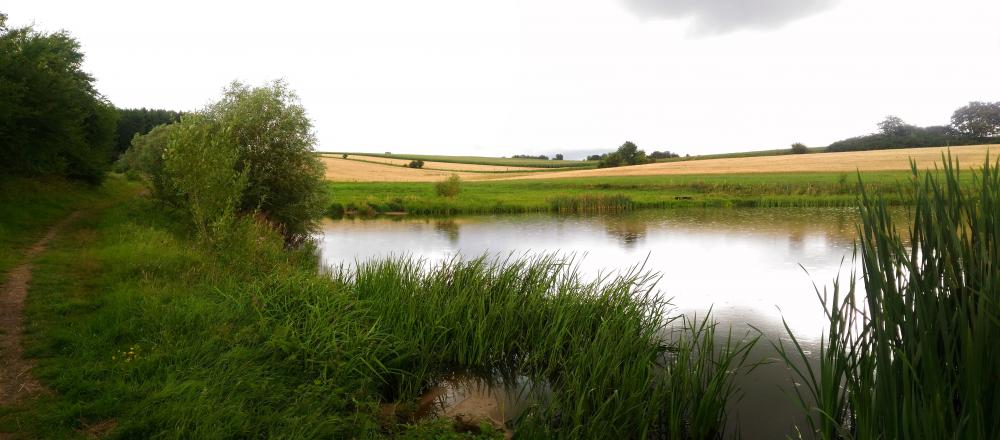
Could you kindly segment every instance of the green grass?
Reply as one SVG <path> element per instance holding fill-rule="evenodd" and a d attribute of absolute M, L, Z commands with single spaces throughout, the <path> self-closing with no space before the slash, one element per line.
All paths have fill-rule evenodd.
<path fill-rule="evenodd" d="M 419 160 L 449 163 L 521 167 L 560 168 L 596 168 L 598 162 L 594 161 L 572 160 L 564 160 L 560 161 L 552 160 L 507 158 L 472 156 L 421 155 L 417 154 L 395 154 L 348 152 L 322 152 L 318 154 L 339 157 L 343 154 L 354 155 L 410 160 Z"/>
<path fill-rule="evenodd" d="M 6 277 L 7 272 L 21 260 L 27 247 L 37 241 L 50 226 L 68 215 L 75 210 L 89 207 L 101 200 L 124 190 L 126 185 L 121 179 L 111 177 L 103 187 L 97 188 L 78 182 L 74 182 L 59 178 L 37 179 L 13 178 L 0 179 L 0 285 Z"/>
<path fill-rule="evenodd" d="M 774 173 L 766 174 L 647 176 L 568 178 L 531 180 L 462 182 L 462 193 L 453 198 L 438 197 L 434 191 L 434 183 L 353 183 L 327 182 L 332 213 L 342 212 L 373 213 L 394 211 L 415 214 L 479 214 L 559 211 L 557 200 L 586 197 L 608 199 L 619 196 L 629 198 L 631 209 L 686 207 L 830 207 L 855 206 L 858 194 L 856 176 L 846 173 Z M 907 181 L 907 172 L 864 173 L 865 187 L 874 191 L 894 191 L 900 183 Z M 892 202 L 902 202 L 897 198 Z"/>
<path fill-rule="evenodd" d="M 186 222 L 145 199 L 121 195 L 72 224 L 37 262 L 27 305 L 28 354 L 37 359 L 36 375 L 54 392 L 24 406 L 0 409 L 0 432 L 16 430 L 30 438 L 82 438 L 85 426 L 114 420 L 113 438 L 469 438 L 441 420 L 381 419 L 378 415 L 382 403 L 412 401 L 441 377 L 455 371 L 472 371 L 495 380 L 529 376 L 538 385 L 536 402 L 514 426 L 525 438 L 633 437 L 660 436 L 705 438 L 721 435 L 734 379 L 756 338 L 734 338 L 718 346 L 709 321 L 691 322 L 667 315 L 667 304 L 652 290 L 656 278 L 640 270 L 596 280 L 581 279 L 572 260 L 553 256 L 524 259 L 454 261 L 430 268 L 409 258 L 374 261 L 332 276 L 320 275 L 312 249 L 288 250 L 279 235 L 248 219 L 237 222 L 226 239 L 208 245 L 196 243 Z M 481 437 L 497 438 L 498 432 L 484 432 Z"/>
<path fill-rule="evenodd" d="M 995 347 L 1000 336 L 1000 163 L 986 164 L 979 172 L 960 172 L 958 164 L 947 160 L 942 174 L 920 174 L 914 169 L 908 191 L 901 194 L 914 209 L 904 218 L 893 216 L 882 194 L 864 192 L 861 202 L 861 221 L 856 252 L 861 258 L 864 293 L 853 282 L 845 288 L 835 284 L 830 295 L 818 293 L 829 320 L 829 328 L 821 350 L 819 368 L 794 366 L 807 357 L 792 334 L 792 347 L 776 346 L 803 386 L 795 391 L 810 416 L 809 431 L 824 439 L 873 439 L 896 438 L 977 439 L 995 438 L 1000 426 L 1000 355 Z"/>

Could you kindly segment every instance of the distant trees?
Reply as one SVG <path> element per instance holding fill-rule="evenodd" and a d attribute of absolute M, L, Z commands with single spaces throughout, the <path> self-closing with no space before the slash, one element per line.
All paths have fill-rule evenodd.
<path fill-rule="evenodd" d="M 595 155 L 591 155 L 587 156 L 586 160 L 589 161 L 597 161 L 601 160 L 602 156 L 603 155 L 597 154 L 593 154 Z"/>
<path fill-rule="evenodd" d="M 155 127 L 159 125 L 173 123 L 179 121 L 182 113 L 175 111 L 168 110 L 139 108 L 140 109 L 117 109 L 120 116 L 117 123 L 115 147 L 113 152 L 116 156 L 126 151 L 131 144 L 132 140 L 135 135 L 142 135 L 147 133 Z"/>
<path fill-rule="evenodd" d="M 520 155 L 513 155 L 512 158 L 519 159 L 530 159 L 545 160 L 549 160 L 549 157 L 545 155 L 539 155 L 535 156 L 523 154 L 518 154 Z"/>
<path fill-rule="evenodd" d="M 652 162 L 643 150 L 638 149 L 637 145 L 630 141 L 626 141 L 614 152 L 608 153 L 601 156 L 598 166 L 600 168 L 605 168 L 629 165 L 637 165 Z"/>
<path fill-rule="evenodd" d="M 8 28 L 6 15 L 0 13 L 0 174 L 38 175 L 56 174 L 97 184 L 102 180 L 109 165 L 118 114 L 114 107 L 95 90 L 93 77 L 80 69 L 84 57 L 78 42 L 66 32 L 46 33 L 35 31 L 32 27 Z"/>
<path fill-rule="evenodd" d="M 920 127 L 909 124 L 895 116 L 888 116 L 877 124 L 878 129 L 876 133 L 837 141 L 827 146 L 827 151 L 852 151 L 884 149 L 967 145 L 994 142 L 1000 139 L 1000 103 L 973 102 L 968 105 L 958 109 L 953 113 L 951 126 L 938 126 Z"/>
<path fill-rule="evenodd" d="M 981 102 L 975 101 L 954 111 L 951 121 L 952 127 L 959 132 L 970 136 L 979 138 L 1000 136 L 1000 102 Z"/>
<path fill-rule="evenodd" d="M 676 153 L 669 151 L 654 151 L 648 155 L 648 159 L 654 160 L 667 159 L 680 157 L 680 155 Z"/>
<path fill-rule="evenodd" d="M 564 155 L 560 153 L 559 154 L 555 154 L 555 155 L 552 160 L 556 160 L 559 161 L 564 160 Z"/>
<path fill-rule="evenodd" d="M 803 154 L 808 153 L 808 147 L 802 143 L 796 142 L 791 145 L 791 150 L 793 154 Z"/>
<path fill-rule="evenodd" d="M 424 161 L 422 160 L 413 160 L 406 165 L 408 168 L 421 169 L 424 165 Z"/>

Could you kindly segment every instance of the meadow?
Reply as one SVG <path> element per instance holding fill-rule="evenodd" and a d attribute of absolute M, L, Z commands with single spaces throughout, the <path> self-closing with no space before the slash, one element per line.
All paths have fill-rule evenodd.
<path fill-rule="evenodd" d="M 560 200 L 600 197 L 627 200 L 630 209 L 685 207 L 826 207 L 853 206 L 858 194 L 857 174 L 841 172 L 837 173 L 773 173 L 714 175 L 614 176 L 596 178 L 561 178 L 530 180 L 472 181 L 462 183 L 460 193 L 454 197 L 442 197 L 436 194 L 434 183 L 372 182 L 327 182 L 329 213 L 336 216 L 345 213 L 370 214 L 389 212 L 419 214 L 484 214 L 559 211 Z M 874 190 L 892 190 L 909 178 L 906 171 L 864 172 L 864 184 Z"/>

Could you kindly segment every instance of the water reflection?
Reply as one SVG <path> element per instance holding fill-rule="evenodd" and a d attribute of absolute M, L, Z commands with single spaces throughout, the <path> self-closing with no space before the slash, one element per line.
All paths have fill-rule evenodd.
<path fill-rule="evenodd" d="M 786 340 L 782 317 L 809 350 L 818 353 L 818 340 L 823 330 L 824 316 L 812 284 L 829 285 L 839 275 L 845 284 L 851 272 L 856 213 L 849 209 L 693 209 L 636 212 L 622 215 L 580 216 L 531 215 L 463 217 L 445 219 L 392 218 L 328 220 L 323 226 L 321 245 L 322 261 L 334 265 L 404 253 L 434 261 L 461 256 L 534 252 L 574 253 L 583 256 L 580 269 L 585 275 L 624 269 L 646 260 L 646 269 L 663 274 L 659 287 L 681 313 L 704 317 L 711 307 L 713 317 L 738 336 L 756 327 L 773 341 Z M 756 369 L 751 377 L 740 381 L 745 396 L 733 409 L 732 421 L 747 438 L 780 438 L 794 433 L 792 423 L 801 422 L 794 401 L 778 387 L 793 388 L 784 365 L 772 364 Z M 763 341 L 753 352 L 759 361 L 775 355 L 768 341 Z"/>

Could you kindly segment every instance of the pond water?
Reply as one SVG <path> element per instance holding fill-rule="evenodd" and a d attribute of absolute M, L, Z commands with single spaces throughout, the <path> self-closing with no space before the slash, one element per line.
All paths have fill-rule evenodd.
<path fill-rule="evenodd" d="M 679 312 L 701 318 L 710 311 L 723 330 L 731 327 L 736 336 L 756 328 L 765 335 L 751 356 L 758 361 L 777 356 L 768 340 L 788 340 L 782 321 L 782 317 L 807 349 L 816 354 L 825 319 L 813 283 L 822 288 L 839 276 L 845 286 L 854 266 L 852 257 L 857 215 L 852 209 L 751 209 L 709 209 L 649 210 L 618 215 L 562 216 L 544 214 L 459 217 L 440 219 L 404 217 L 348 218 L 323 222 L 320 243 L 321 260 L 329 266 L 405 253 L 432 261 L 489 254 L 557 253 L 577 255 L 584 274 L 626 270 L 638 264 L 663 276 L 658 287 Z M 781 438 L 795 433 L 793 424 L 802 423 L 801 412 L 794 400 L 789 371 L 777 362 L 760 367 L 738 381 L 743 397 L 731 406 L 730 429 L 747 438 Z"/>

